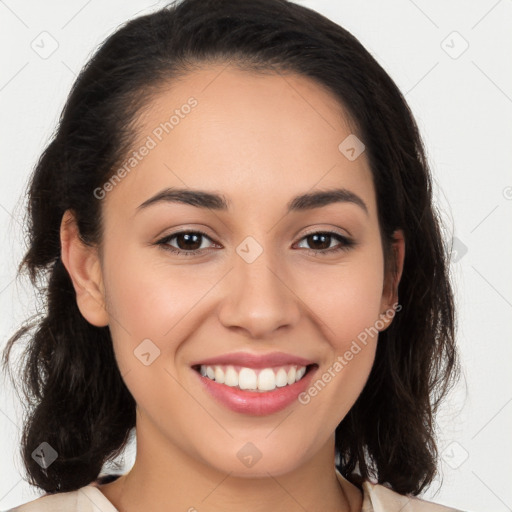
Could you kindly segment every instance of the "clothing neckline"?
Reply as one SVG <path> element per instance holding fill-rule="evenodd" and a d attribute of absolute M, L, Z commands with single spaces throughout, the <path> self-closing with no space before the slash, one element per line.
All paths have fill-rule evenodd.
<path fill-rule="evenodd" d="M 103 512 L 119 512 L 115 507 L 111 501 L 109 501 L 107 497 L 102 492 L 93 482 L 83 488 L 82 491 L 84 491 L 86 495 L 97 508 Z"/>
<path fill-rule="evenodd" d="M 93 482 L 87 485 L 84 489 L 87 489 L 88 498 L 94 499 L 93 503 L 98 506 L 104 512 L 119 512 L 113 504 L 99 488 L 98 485 L 111 482 L 123 475 L 119 474 L 115 475 L 107 475 L 98 478 Z M 369 488 L 365 485 L 370 483 L 365 481 L 360 486 L 353 483 L 344 478 L 337 468 L 335 468 L 335 474 L 341 486 L 347 485 L 352 486 L 358 490 L 362 494 L 363 506 L 366 499 Z"/>

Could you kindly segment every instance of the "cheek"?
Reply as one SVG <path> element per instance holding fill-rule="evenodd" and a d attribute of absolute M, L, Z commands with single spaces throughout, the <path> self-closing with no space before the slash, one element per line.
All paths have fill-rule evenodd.
<path fill-rule="evenodd" d="M 156 265 L 138 251 L 129 252 L 125 247 L 117 250 L 112 248 L 106 268 L 105 287 L 109 295 L 108 307 L 111 320 L 110 327 L 115 355 L 123 380 L 140 408 L 149 408 L 154 422 L 165 424 L 170 417 L 186 410 L 190 403 L 190 398 L 177 381 L 178 376 L 172 362 L 183 341 L 187 339 L 196 326 L 191 324 L 193 317 L 190 313 L 211 286 L 202 279 L 195 277 L 191 286 L 191 272 L 185 272 L 183 267 L 174 267 L 160 263 Z"/>
<path fill-rule="evenodd" d="M 301 277 L 301 297 L 314 314 L 317 326 L 329 347 L 311 386 L 302 397 L 303 406 L 311 403 L 319 419 L 318 428 L 334 428 L 348 412 L 362 390 L 370 373 L 375 357 L 383 284 L 383 260 L 377 246 L 374 251 L 367 251 L 349 262 L 335 266 L 318 267 L 310 278 Z M 326 427 L 321 427 L 323 421 Z"/>
<path fill-rule="evenodd" d="M 373 366 L 377 346 L 378 332 L 375 325 L 379 317 L 382 291 L 382 274 L 376 261 L 374 265 L 358 268 L 353 266 L 337 274 L 335 278 L 317 281 L 315 291 L 308 300 L 317 315 L 317 324 L 329 348 L 308 389 L 299 397 L 299 401 L 309 413 L 308 418 L 312 430 L 323 432 L 325 436 L 333 431 L 350 410 L 363 389 Z M 336 278 L 338 283 L 332 283 Z"/>
<path fill-rule="evenodd" d="M 383 286 L 383 261 L 378 249 L 374 251 L 368 251 L 337 265 L 318 265 L 313 271 L 303 272 L 298 279 L 297 284 L 298 295 L 314 314 L 318 325 L 336 353 L 344 352 L 352 340 L 357 338 L 360 333 L 374 326 L 379 317 L 381 305 Z"/>
<path fill-rule="evenodd" d="M 145 343 L 153 359 L 162 349 L 162 334 L 170 329 L 174 322 L 168 312 L 173 311 L 178 315 L 183 303 L 177 293 L 164 285 L 167 284 L 155 278 L 156 271 L 142 259 L 140 253 L 113 242 L 105 253 L 104 278 L 108 311 L 111 321 L 109 326 L 116 355 L 122 374 L 140 366 L 139 361 L 135 359 L 138 347 Z"/>
<path fill-rule="evenodd" d="M 155 373 L 146 372 L 144 378 L 140 378 L 140 373 L 150 369 L 168 367 L 169 371 L 174 372 L 171 367 L 184 341 L 188 340 L 199 327 L 204 316 L 205 298 L 219 280 L 218 275 L 206 266 L 172 265 L 162 256 L 151 250 L 131 249 L 112 243 L 105 258 L 105 286 L 108 298 L 108 310 L 111 318 L 110 329 L 117 361 L 122 375 L 127 375 L 126 381 L 136 387 L 147 388 L 155 377 Z M 145 366 L 143 362 L 144 358 L 151 361 L 150 366 Z M 153 382 L 153 389 L 160 389 L 161 386 Z M 133 395 L 138 392 L 134 388 Z"/>
<path fill-rule="evenodd" d="M 190 312 L 212 285 L 208 275 L 202 275 L 200 271 L 187 270 L 185 266 L 169 264 L 161 255 L 155 256 L 156 252 L 144 250 L 128 250 L 117 256 L 114 248 L 110 258 L 111 263 L 107 268 L 106 287 L 109 297 L 109 313 L 135 338 L 143 337 L 160 339 L 171 330 L 178 320 Z M 154 257 L 149 258 L 147 252 Z"/>

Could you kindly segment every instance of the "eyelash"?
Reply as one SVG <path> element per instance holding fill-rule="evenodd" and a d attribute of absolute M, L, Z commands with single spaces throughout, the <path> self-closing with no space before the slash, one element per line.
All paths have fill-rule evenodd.
<path fill-rule="evenodd" d="M 305 234 L 300 240 L 301 241 L 306 238 L 313 235 L 325 235 L 336 238 L 340 242 L 340 245 L 334 248 L 322 249 L 306 249 L 307 252 L 316 256 L 322 256 L 349 250 L 351 248 L 356 244 L 355 241 L 347 237 L 336 232 L 326 231 L 314 231 Z M 170 246 L 168 242 L 180 234 L 193 234 L 200 235 L 211 240 L 211 238 L 205 233 L 199 230 L 184 230 L 166 236 L 154 243 L 163 249 L 179 255 L 189 256 L 193 256 L 201 253 L 205 249 L 196 249 L 187 251 Z"/>

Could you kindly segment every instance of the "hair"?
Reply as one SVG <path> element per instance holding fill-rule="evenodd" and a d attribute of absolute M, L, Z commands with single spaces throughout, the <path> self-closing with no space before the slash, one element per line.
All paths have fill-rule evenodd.
<path fill-rule="evenodd" d="M 137 119 L 154 97 L 174 80 L 209 64 L 227 64 L 254 73 L 293 73 L 308 77 L 331 92 L 357 127 L 358 138 L 364 141 L 376 191 L 379 223 L 385 258 L 388 262 L 395 230 L 402 229 L 406 240 L 406 255 L 398 292 L 402 308 L 388 329 L 379 334 L 375 361 L 363 391 L 335 431 L 336 466 L 343 476 L 356 484 L 365 478 L 384 483 L 400 494 L 419 494 L 436 477 L 438 456 L 435 435 L 435 412 L 458 376 L 458 355 L 456 350 L 454 300 L 448 272 L 448 251 L 442 237 L 442 224 L 433 203 L 432 180 L 424 148 L 416 122 L 404 98 L 392 79 L 353 35 L 319 13 L 286 0 L 183 0 L 125 23 L 102 43 L 78 76 L 67 99 L 56 130 L 36 164 L 28 189 L 28 248 L 18 268 L 18 275 L 27 270 L 31 281 L 44 298 L 44 311 L 27 320 L 8 341 L 3 357 L 4 366 L 8 365 L 13 344 L 23 339 L 27 341 L 19 376 L 28 410 L 21 442 L 21 454 L 30 483 L 50 493 L 76 490 L 96 479 L 105 463 L 113 460 L 122 452 L 135 425 L 135 401 L 125 385 L 115 359 L 109 328 L 90 325 L 79 312 L 72 282 L 60 256 L 60 225 L 65 210 L 74 212 L 82 241 L 92 246 L 102 243 L 101 201 L 92 192 L 109 180 L 136 138 Z M 55 461 L 44 469 L 31 456 L 41 442 L 47 442 L 59 454 Z"/>

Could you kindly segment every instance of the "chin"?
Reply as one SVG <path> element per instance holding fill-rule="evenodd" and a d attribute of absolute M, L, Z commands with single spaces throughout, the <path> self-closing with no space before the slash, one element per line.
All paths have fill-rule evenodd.
<path fill-rule="evenodd" d="M 229 473 L 231 477 L 244 478 L 267 478 L 271 475 L 276 477 L 282 475 L 292 472 L 303 465 L 304 461 L 295 450 L 294 455 L 283 452 L 282 447 L 275 447 L 259 450 L 251 443 L 247 443 L 230 456 L 219 456 L 215 464 L 211 461 L 206 461 L 206 463 L 212 466 L 218 471 L 224 473 Z M 219 464 L 219 458 L 222 459 Z"/>

